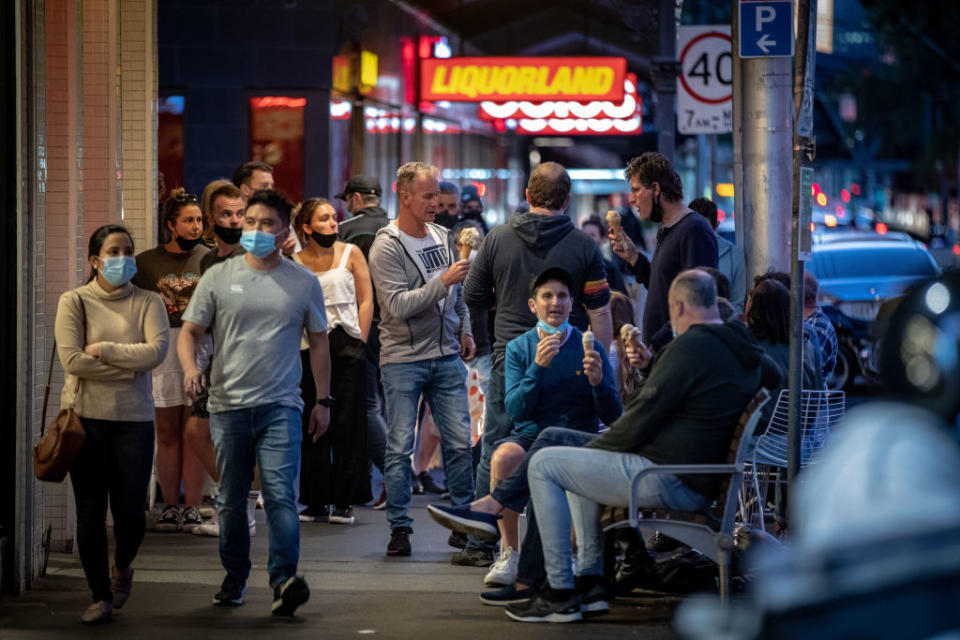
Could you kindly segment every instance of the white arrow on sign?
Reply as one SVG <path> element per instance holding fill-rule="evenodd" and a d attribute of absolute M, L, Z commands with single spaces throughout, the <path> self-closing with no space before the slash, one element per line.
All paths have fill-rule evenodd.
<path fill-rule="evenodd" d="M 769 39 L 769 34 L 764 34 L 757 42 L 757 46 L 762 50 L 764 54 L 769 54 L 769 47 L 774 46 L 778 43 L 774 40 Z"/>

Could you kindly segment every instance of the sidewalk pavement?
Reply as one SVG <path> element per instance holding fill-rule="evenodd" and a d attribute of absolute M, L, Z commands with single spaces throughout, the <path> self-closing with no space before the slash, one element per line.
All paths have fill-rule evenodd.
<path fill-rule="evenodd" d="M 91 601 L 77 555 L 51 554 L 47 575 L 20 596 L 0 598 L 0 638 L 43 638 L 59 636 L 138 638 L 263 638 L 265 634 L 294 638 L 354 638 L 358 636 L 427 640 L 441 639 L 578 638 L 595 639 L 641 637 L 652 640 L 677 638 L 669 623 L 679 599 L 651 594 L 616 600 L 609 614 L 593 621 L 575 624 L 527 624 L 510 621 L 500 607 L 483 606 L 478 599 L 486 569 L 450 565 L 453 550 L 445 544 L 449 533 L 431 520 L 424 507 L 437 496 L 415 496 L 411 512 L 415 520 L 411 558 L 389 558 L 384 554 L 389 535 L 384 513 L 365 507 L 355 507 L 355 525 L 302 524 L 300 569 L 311 587 L 311 597 L 292 620 L 270 616 L 271 593 L 266 580 L 267 527 L 262 509 L 257 511 L 257 534 L 252 543 L 253 567 L 244 606 L 237 608 L 212 607 L 211 600 L 224 576 L 219 560 L 216 539 L 192 535 L 148 532 L 136 561 L 133 595 L 111 624 L 90 627 L 79 623 L 79 614 Z"/>

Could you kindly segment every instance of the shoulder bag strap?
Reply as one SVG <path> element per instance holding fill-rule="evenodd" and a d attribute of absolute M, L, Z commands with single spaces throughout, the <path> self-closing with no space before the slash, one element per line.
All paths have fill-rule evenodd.
<path fill-rule="evenodd" d="M 83 346 L 86 347 L 87 337 L 87 320 L 84 301 L 83 303 L 82 295 L 78 293 L 76 294 L 80 304 L 83 333 Z M 73 400 L 71 404 L 71 410 L 75 407 L 81 383 L 81 379 L 80 376 L 76 376 L 76 383 L 74 391 Z"/>
<path fill-rule="evenodd" d="M 56 340 L 54 340 L 48 370 L 48 374 L 44 393 L 41 423 L 41 436 L 42 438 L 46 425 L 46 416 L 50 391 L 54 361 L 57 353 L 56 344 Z"/>

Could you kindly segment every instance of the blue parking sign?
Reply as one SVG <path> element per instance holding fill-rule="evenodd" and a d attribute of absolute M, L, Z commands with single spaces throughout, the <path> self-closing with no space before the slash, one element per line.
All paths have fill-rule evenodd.
<path fill-rule="evenodd" d="M 741 58 L 778 57 L 792 57 L 794 52 L 793 17 L 793 0 L 739 0 L 739 54 Z"/>

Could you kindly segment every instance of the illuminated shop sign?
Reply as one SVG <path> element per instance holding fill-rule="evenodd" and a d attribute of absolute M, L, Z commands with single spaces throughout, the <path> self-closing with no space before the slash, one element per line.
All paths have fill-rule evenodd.
<path fill-rule="evenodd" d="M 489 100 L 527 100 L 541 102 L 551 100 L 622 100 L 626 63 L 625 58 L 584 57 L 463 57 L 442 59 L 431 58 L 421 60 L 420 99 L 426 101 L 445 101 L 478 102 Z"/>
<path fill-rule="evenodd" d="M 641 99 L 637 90 L 637 77 L 632 73 L 627 75 L 623 82 L 624 95 L 621 101 L 549 101 L 541 102 L 519 101 L 498 102 L 486 101 L 479 104 L 479 116 L 486 120 L 493 120 L 497 130 L 510 129 L 522 134 L 565 135 L 611 135 L 638 134 L 642 132 Z"/>

